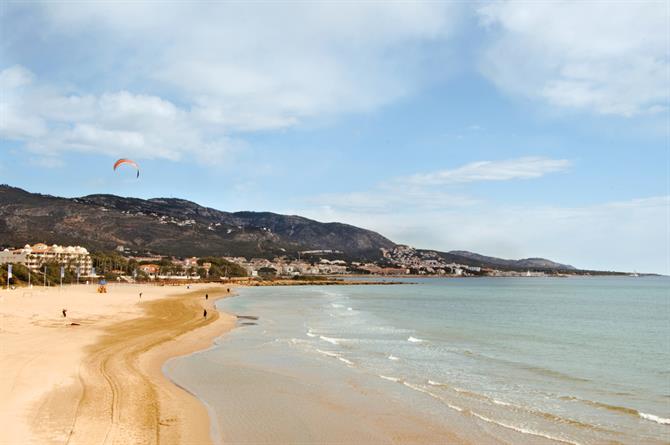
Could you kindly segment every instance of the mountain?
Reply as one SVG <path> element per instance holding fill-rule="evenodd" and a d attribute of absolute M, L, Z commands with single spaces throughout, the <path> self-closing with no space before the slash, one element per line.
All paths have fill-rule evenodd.
<path fill-rule="evenodd" d="M 210 255 L 270 257 L 308 250 L 330 250 L 343 252 L 345 258 L 376 259 L 380 254 L 380 248 L 394 247 L 393 242 L 375 232 L 340 223 L 323 223 L 298 216 L 281 215 L 268 212 L 224 212 L 184 200 L 171 198 L 157 198 L 147 200 L 106 195 L 93 195 L 70 199 L 32 193 L 3 184 L 0 188 L 0 244 L 14 246 L 41 241 L 60 244 L 80 244 L 95 250 L 109 250 L 121 245 L 135 251 L 147 251 L 178 256 L 199 256 Z"/>
<path fill-rule="evenodd" d="M 502 259 L 494 257 L 486 256 L 466 251 L 452 251 L 440 254 L 445 259 L 450 259 L 457 263 L 471 265 L 486 265 L 486 267 L 507 270 L 560 270 L 564 271 L 577 269 L 573 266 L 554 262 L 550 260 L 542 258 L 531 258 L 516 260 Z"/>
<path fill-rule="evenodd" d="M 120 246 L 139 252 L 151 252 L 182 257 L 187 256 L 236 256 L 273 258 L 282 255 L 298 256 L 298 252 L 321 250 L 338 252 L 331 255 L 348 260 L 381 260 L 382 249 L 408 252 L 423 259 L 440 258 L 447 262 L 509 270 L 575 270 L 572 266 L 560 264 L 541 258 L 510 260 L 485 256 L 465 251 L 442 252 L 414 249 L 398 245 L 378 233 L 342 223 L 324 223 L 293 215 L 283 215 L 267 212 L 226 212 L 202 206 L 187 200 L 172 198 L 137 199 L 108 195 L 92 195 L 76 198 L 64 198 L 32 193 L 6 185 L 0 185 L 0 246 L 21 246 L 29 243 L 42 242 L 71 245 L 82 245 L 93 250 L 110 250 Z"/>

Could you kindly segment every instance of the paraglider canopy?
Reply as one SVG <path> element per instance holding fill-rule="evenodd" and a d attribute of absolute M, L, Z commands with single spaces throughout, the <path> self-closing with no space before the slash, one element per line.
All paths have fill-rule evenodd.
<path fill-rule="evenodd" d="M 127 164 L 135 168 L 137 171 L 136 177 L 139 178 L 140 172 L 140 170 L 138 164 L 134 161 L 130 159 L 120 158 L 122 159 L 117 160 L 114 165 L 113 168 L 114 172 L 120 165 L 125 164 Z"/>

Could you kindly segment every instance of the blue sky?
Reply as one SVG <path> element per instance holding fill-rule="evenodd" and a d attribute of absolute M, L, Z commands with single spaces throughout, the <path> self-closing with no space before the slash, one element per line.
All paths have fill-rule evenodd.
<path fill-rule="evenodd" d="M 297 3 L 203 3 L 57 2 L 3 3 L 0 14 L 0 181 L 41 193 L 68 196 L 105 193 L 142 197 L 175 196 L 224 210 L 263 210 L 298 214 L 323 221 L 341 221 L 376 230 L 399 243 L 444 250 L 467 250 L 509 258 L 540 256 L 586 268 L 670 273 L 669 208 L 669 14 L 667 2 L 599 2 Z M 139 181 L 128 171 L 113 173 L 110 167 L 118 157 L 131 157 L 143 166 Z"/>

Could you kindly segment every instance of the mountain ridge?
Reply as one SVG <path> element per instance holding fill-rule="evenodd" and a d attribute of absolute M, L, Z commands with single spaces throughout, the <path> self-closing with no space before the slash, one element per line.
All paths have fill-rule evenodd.
<path fill-rule="evenodd" d="M 112 249 L 120 245 L 136 250 L 148 250 L 176 256 L 203 255 L 247 256 L 269 257 L 306 250 L 331 250 L 347 252 L 353 258 L 377 258 L 380 248 L 396 246 L 393 242 L 375 232 L 342 223 L 323 223 L 295 215 L 281 215 L 270 212 L 225 212 L 177 198 L 153 198 L 149 200 L 105 194 L 68 198 L 33 193 L 3 184 L 0 188 L 0 236 L 6 244 L 21 245 L 40 239 L 47 239 L 57 243 L 76 243 L 90 246 L 94 249 Z"/>
<path fill-rule="evenodd" d="M 206 207 L 185 199 L 164 197 L 145 199 L 104 194 L 95 194 L 72 198 L 66 198 L 31 192 L 4 184 L 0 186 L 0 244 L 18 246 L 39 241 L 61 244 L 80 244 L 95 250 L 110 250 L 120 246 L 137 251 L 144 251 L 176 256 L 204 256 L 208 255 L 257 257 L 294 256 L 306 251 L 325 251 L 348 260 L 381 260 L 383 249 L 393 249 L 402 246 L 373 231 L 338 222 L 320 222 L 297 215 L 284 215 L 271 212 L 240 211 L 228 212 Z M 418 249 L 423 255 L 438 256 L 444 260 L 468 265 L 511 270 L 577 270 L 573 267 L 541 258 L 529 258 L 518 260 L 502 259 L 459 250 L 446 252 Z"/>

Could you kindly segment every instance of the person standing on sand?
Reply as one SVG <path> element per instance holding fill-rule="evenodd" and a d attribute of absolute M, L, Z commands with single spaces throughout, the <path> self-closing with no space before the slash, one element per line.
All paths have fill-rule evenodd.
<path fill-rule="evenodd" d="M 205 297 L 206 300 L 208 300 L 208 294 L 206 294 Z"/>
<path fill-rule="evenodd" d="M 139 299 L 143 298 L 142 297 L 142 292 L 140 292 L 139 295 Z"/>
<path fill-rule="evenodd" d="M 66 315 L 67 313 L 67 309 L 62 309 L 62 315 L 64 318 L 68 315 Z"/>
<path fill-rule="evenodd" d="M 207 311 L 205 308 L 203 312 L 203 317 L 206 318 L 207 316 Z"/>

